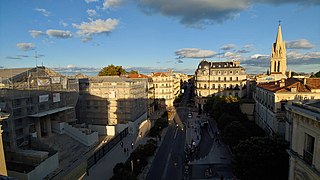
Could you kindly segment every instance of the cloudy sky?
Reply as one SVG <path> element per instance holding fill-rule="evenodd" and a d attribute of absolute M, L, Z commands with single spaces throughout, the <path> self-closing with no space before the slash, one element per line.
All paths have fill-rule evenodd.
<path fill-rule="evenodd" d="M 65 72 L 75 72 L 96 73 L 100 68 L 111 64 L 120 65 L 128 69 L 134 69 L 144 73 L 169 69 L 193 74 L 200 60 L 204 58 L 214 61 L 222 61 L 239 60 L 249 73 L 264 73 L 269 66 L 269 59 L 272 44 L 275 40 L 277 31 L 278 21 L 281 20 L 283 38 L 287 44 L 287 59 L 288 69 L 300 72 L 315 72 L 320 70 L 320 0 L 173 0 L 13 0 L 0 0 L 0 68 L 29 67 L 41 64 Z"/>

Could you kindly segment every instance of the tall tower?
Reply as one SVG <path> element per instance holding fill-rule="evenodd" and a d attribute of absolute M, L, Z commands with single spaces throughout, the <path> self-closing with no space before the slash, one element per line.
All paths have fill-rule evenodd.
<path fill-rule="evenodd" d="M 271 73 L 276 72 L 281 72 L 284 76 L 286 72 L 286 52 L 285 41 L 282 40 L 282 33 L 280 24 L 280 20 L 279 22 L 277 35 L 275 44 L 273 42 L 272 50 L 270 66 L 270 71 Z"/>

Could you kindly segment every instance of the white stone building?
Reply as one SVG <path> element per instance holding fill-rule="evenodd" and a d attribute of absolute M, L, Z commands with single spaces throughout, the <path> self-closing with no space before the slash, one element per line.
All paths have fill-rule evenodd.
<path fill-rule="evenodd" d="M 286 115 L 288 124 L 287 129 L 286 138 L 290 143 L 290 150 L 288 150 L 290 158 L 289 175 L 289 180 L 295 180 L 299 179 L 310 180 L 320 179 L 320 101 L 319 100 L 306 103 L 295 103 L 286 106 Z"/>
<path fill-rule="evenodd" d="M 247 75 L 244 68 L 240 66 L 240 61 L 222 62 L 210 62 L 203 59 L 199 64 L 197 69 L 195 73 L 195 92 L 196 96 L 195 101 L 196 106 L 198 107 L 200 111 L 203 110 L 203 106 L 205 103 L 207 98 L 214 95 L 227 96 L 233 96 L 241 98 L 246 95 L 246 85 Z"/>

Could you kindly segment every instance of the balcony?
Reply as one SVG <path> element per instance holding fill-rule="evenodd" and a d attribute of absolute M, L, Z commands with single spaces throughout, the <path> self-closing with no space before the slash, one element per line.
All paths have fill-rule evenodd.
<path fill-rule="evenodd" d="M 303 152 L 303 159 L 307 164 L 312 165 L 313 158 L 313 154 L 312 154 L 309 152 L 305 150 Z"/>

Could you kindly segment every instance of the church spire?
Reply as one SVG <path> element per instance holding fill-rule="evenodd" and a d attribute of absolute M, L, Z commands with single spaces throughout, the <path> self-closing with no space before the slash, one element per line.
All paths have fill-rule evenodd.
<path fill-rule="evenodd" d="M 281 26 L 279 20 L 277 35 L 275 43 L 273 43 L 271 57 L 270 68 L 270 72 L 273 73 L 281 73 L 285 75 L 286 71 L 286 48 L 285 41 L 283 41 L 282 36 Z"/>
<path fill-rule="evenodd" d="M 278 28 L 277 36 L 276 39 L 276 43 L 279 43 L 277 44 L 282 43 L 282 37 L 281 24 L 280 26 L 281 21 L 279 21 Z"/>

